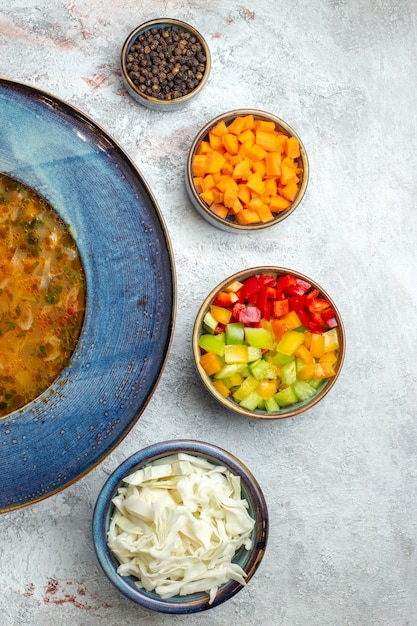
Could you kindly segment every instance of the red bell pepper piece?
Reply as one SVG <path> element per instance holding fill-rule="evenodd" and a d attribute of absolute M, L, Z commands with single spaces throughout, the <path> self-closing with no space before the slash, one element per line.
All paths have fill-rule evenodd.
<path fill-rule="evenodd" d="M 245 304 L 253 306 L 257 306 L 258 298 L 258 293 L 255 293 L 244 301 Z"/>
<path fill-rule="evenodd" d="M 235 292 L 235 294 L 237 297 L 237 302 L 244 303 L 244 299 L 242 289 L 241 287 L 239 290 Z"/>
<path fill-rule="evenodd" d="M 313 290 L 309 292 L 306 296 L 306 303 L 308 307 L 308 302 L 319 296 L 319 290 L 317 289 L 313 289 Z"/>
<path fill-rule="evenodd" d="M 336 315 L 334 310 L 331 306 L 321 312 L 323 321 L 326 323 L 329 328 L 333 328 L 337 326 L 338 324 L 337 325 Z"/>
<path fill-rule="evenodd" d="M 281 300 L 274 300 L 272 304 L 272 316 L 276 318 L 282 317 L 287 314 L 290 310 L 290 306 L 289 301 L 288 299 L 283 299 Z"/>
<path fill-rule="evenodd" d="M 244 281 L 242 288 L 242 295 L 245 302 L 248 302 L 251 297 L 258 292 L 260 288 L 259 277 L 258 275 L 254 275 Z"/>
<path fill-rule="evenodd" d="M 306 281 L 302 280 L 303 279 L 296 278 L 296 284 L 288 286 L 285 290 L 286 295 L 291 296 L 301 296 L 307 293 L 310 288 L 311 288 L 311 284 Z"/>
<path fill-rule="evenodd" d="M 275 276 L 271 275 L 263 275 L 263 274 L 259 276 L 259 280 L 261 287 L 266 286 L 275 287 L 276 283 L 276 279 Z"/>
<path fill-rule="evenodd" d="M 306 327 L 307 328 L 309 328 L 310 322 L 310 318 L 308 312 L 304 309 L 300 309 L 296 311 L 302 323 L 302 325 Z"/>
<path fill-rule="evenodd" d="M 293 296 L 289 298 L 290 305 L 290 309 L 295 311 L 297 312 L 305 308 L 306 301 L 306 297 L 303 295 L 299 295 L 297 296 Z"/>
<path fill-rule="evenodd" d="M 255 306 L 245 306 L 240 304 L 236 304 L 233 310 L 233 314 L 237 321 L 246 325 L 253 324 L 260 322 L 262 318 L 261 312 L 259 308 Z"/>
<path fill-rule="evenodd" d="M 272 305 L 272 301 L 268 299 L 263 309 L 263 315 L 266 321 L 269 321 L 271 317 Z"/>
<path fill-rule="evenodd" d="M 279 276 L 277 279 L 277 288 L 281 291 L 285 291 L 288 287 L 296 285 L 296 279 L 293 275 L 289 274 L 285 274 L 287 275 Z"/>
<path fill-rule="evenodd" d="M 320 312 L 330 307 L 330 303 L 329 301 L 319 297 L 317 297 L 309 298 L 307 295 L 306 300 L 306 305 L 310 312 L 311 311 Z"/>
<path fill-rule="evenodd" d="M 326 325 L 322 318 L 321 313 L 320 311 L 310 311 L 309 314 L 310 320 L 309 325 L 309 329 L 315 332 L 322 332 L 326 329 Z"/>
<path fill-rule="evenodd" d="M 269 286 L 267 287 L 268 293 L 268 297 L 270 300 L 281 299 L 282 299 L 283 295 L 282 292 L 278 291 L 275 287 Z"/>
<path fill-rule="evenodd" d="M 257 295 L 256 306 L 262 310 L 260 311 L 263 311 L 265 307 L 268 300 L 269 291 L 268 293 L 269 288 L 266 286 L 261 286 Z"/>

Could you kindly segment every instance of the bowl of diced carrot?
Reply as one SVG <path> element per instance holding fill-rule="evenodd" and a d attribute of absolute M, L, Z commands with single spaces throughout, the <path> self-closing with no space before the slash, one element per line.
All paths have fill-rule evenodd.
<path fill-rule="evenodd" d="M 274 420 L 296 416 L 318 404 L 333 387 L 342 369 L 345 351 L 345 333 L 342 318 L 333 300 L 316 282 L 299 272 L 275 266 L 263 266 L 244 270 L 226 278 L 209 293 L 198 312 L 193 329 L 192 345 L 194 360 L 199 377 L 206 388 L 223 407 L 242 416 L 266 420 Z"/>
<path fill-rule="evenodd" d="M 252 109 L 241 109 L 228 112 L 218 116 L 205 125 L 195 138 L 188 153 L 185 178 L 187 193 L 194 207 L 209 223 L 225 231 L 238 233 L 255 231 L 270 227 L 287 218 L 299 205 L 305 194 L 309 177 L 309 165 L 306 150 L 299 136 L 286 122 L 272 114 Z"/>

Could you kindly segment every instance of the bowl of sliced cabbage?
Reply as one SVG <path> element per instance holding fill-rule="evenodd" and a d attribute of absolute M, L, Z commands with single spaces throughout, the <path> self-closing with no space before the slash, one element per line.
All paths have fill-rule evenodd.
<path fill-rule="evenodd" d="M 98 496 L 93 515 L 93 535 L 96 554 L 102 569 L 114 586 L 132 601 L 154 611 L 173 614 L 192 613 L 210 609 L 228 600 L 245 587 L 260 565 L 267 543 L 269 523 L 267 506 L 261 488 L 250 470 L 232 454 L 212 444 L 191 440 L 172 440 L 151 445 L 139 451 L 126 460 L 110 475 Z"/>

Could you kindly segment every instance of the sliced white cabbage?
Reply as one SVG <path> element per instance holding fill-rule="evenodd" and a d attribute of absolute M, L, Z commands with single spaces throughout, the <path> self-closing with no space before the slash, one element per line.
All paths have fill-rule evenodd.
<path fill-rule="evenodd" d="M 163 598 L 199 592 L 208 592 L 210 604 L 214 601 L 218 588 L 229 580 L 235 580 L 244 586 L 246 573 L 238 564 L 232 562 L 236 551 L 243 546 L 247 551 L 252 547 L 251 537 L 255 522 L 248 512 L 248 504 L 241 494 L 240 477 L 233 474 L 223 466 L 215 465 L 200 457 L 184 453 L 179 453 L 156 461 L 126 477 L 113 500 L 115 512 L 111 520 L 107 536 L 108 546 L 119 562 L 118 573 L 123 576 L 133 576 L 137 578 L 137 586 L 149 591 L 153 590 Z"/>

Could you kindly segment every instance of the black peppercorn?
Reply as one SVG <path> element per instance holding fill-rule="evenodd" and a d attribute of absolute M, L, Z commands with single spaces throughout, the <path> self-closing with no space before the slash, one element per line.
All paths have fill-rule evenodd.
<path fill-rule="evenodd" d="M 152 28 L 137 37 L 126 56 L 127 63 L 126 67 L 129 77 L 144 95 L 150 96 L 163 100 L 173 100 L 181 97 L 196 89 L 203 78 L 206 68 L 206 58 L 203 47 L 195 37 L 179 26 L 168 26 Z"/>

